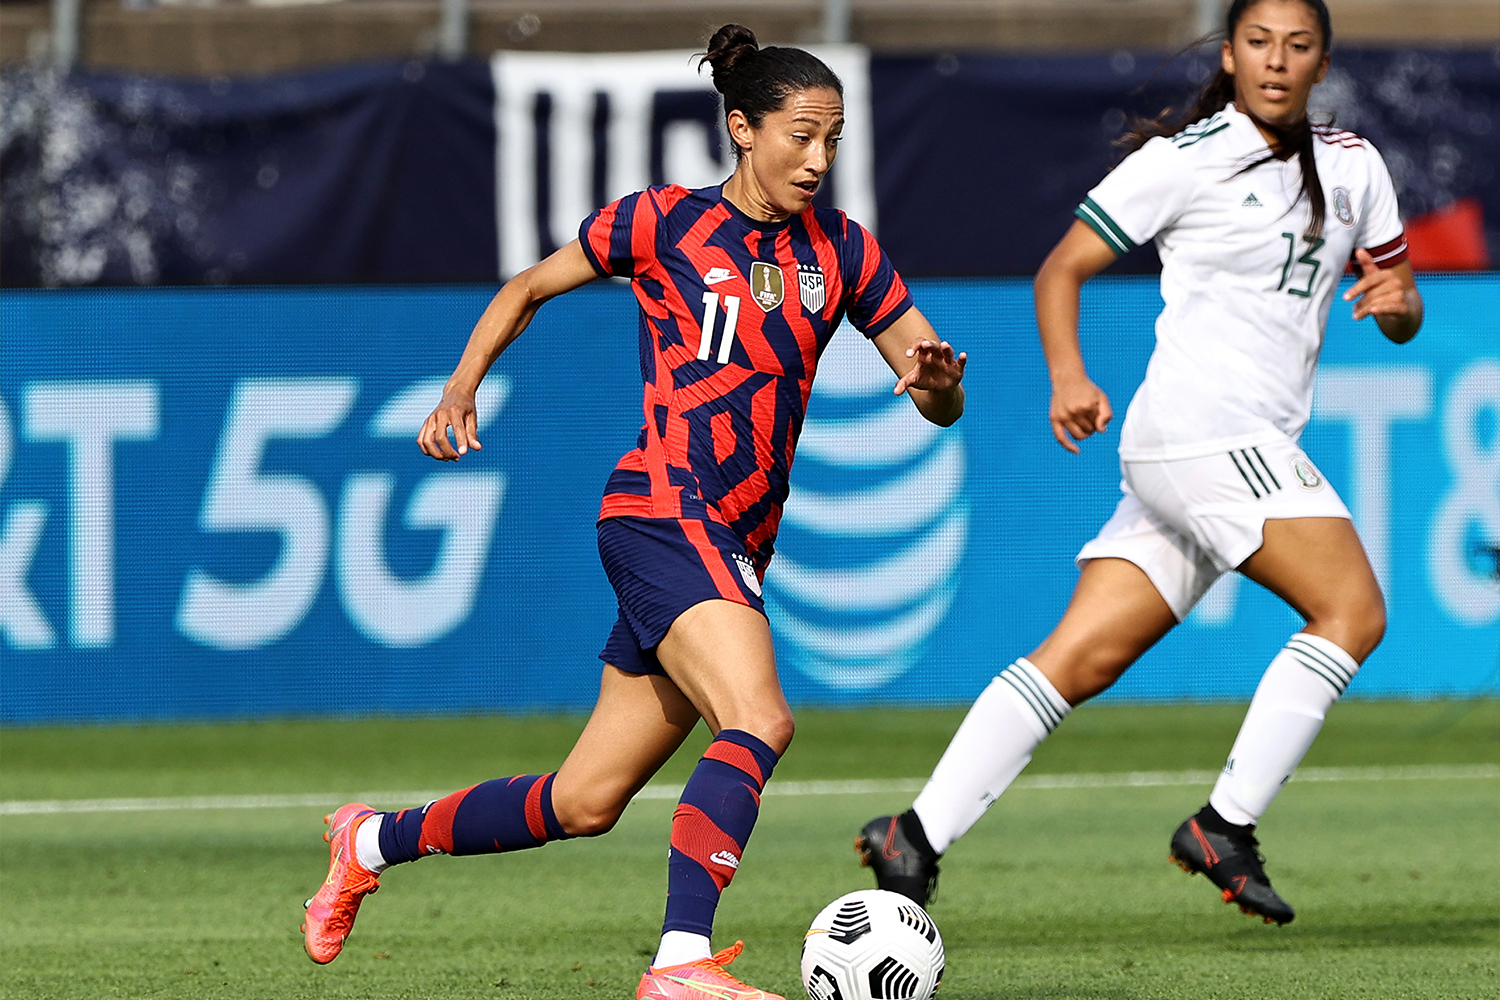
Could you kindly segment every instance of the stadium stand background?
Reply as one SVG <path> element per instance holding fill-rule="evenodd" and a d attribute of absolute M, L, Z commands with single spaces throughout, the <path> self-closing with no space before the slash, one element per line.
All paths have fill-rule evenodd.
<path fill-rule="evenodd" d="M 343 63 L 433 56 L 442 50 L 442 4 L 433 0 L 351 0 L 300 3 L 295 0 L 231 0 L 157 3 L 150 0 L 84 0 L 76 65 L 93 70 L 199 76 L 271 73 Z M 979 52 L 1061 52 L 1171 49 L 1198 36 L 1204 17 L 1194 0 L 853 0 L 848 6 L 847 40 L 884 53 Z M 754 25 L 762 39 L 806 43 L 825 39 L 825 5 L 817 0 L 763 0 L 739 3 L 710 0 L 477 0 L 469 6 L 463 52 L 481 56 L 497 50 L 614 51 L 697 47 L 716 26 L 733 20 Z M 1500 43 L 1500 8 L 1489 0 L 1333 0 L 1329 4 L 1341 46 L 1494 46 Z M 52 10 L 45 2 L 0 2 L 0 65 L 47 58 Z"/>

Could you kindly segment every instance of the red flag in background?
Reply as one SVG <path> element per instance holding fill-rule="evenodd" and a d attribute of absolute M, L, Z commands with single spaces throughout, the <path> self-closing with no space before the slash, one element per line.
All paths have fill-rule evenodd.
<path fill-rule="evenodd" d="M 1407 220 L 1405 227 L 1412 267 L 1417 271 L 1482 270 L 1491 266 L 1486 243 L 1481 202 L 1475 197 L 1465 197 L 1441 209 Z"/>

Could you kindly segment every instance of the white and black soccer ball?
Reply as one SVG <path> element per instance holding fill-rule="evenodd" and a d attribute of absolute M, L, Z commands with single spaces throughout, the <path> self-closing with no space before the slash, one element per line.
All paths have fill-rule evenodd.
<path fill-rule="evenodd" d="M 935 922 L 920 905 L 897 893 L 881 890 L 860 890 L 836 899 L 815 917 L 804 938 L 800 974 L 810 1000 L 930 1000 L 938 990 L 944 968 L 944 947 Z"/>

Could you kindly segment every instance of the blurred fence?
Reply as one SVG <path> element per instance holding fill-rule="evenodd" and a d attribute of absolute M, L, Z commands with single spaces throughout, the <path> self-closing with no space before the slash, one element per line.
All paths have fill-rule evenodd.
<path fill-rule="evenodd" d="M 62 76 L 18 70 L 0 74 L 0 281 L 11 286 L 484 281 L 515 271 L 572 236 L 581 217 L 607 201 L 651 183 L 713 184 L 732 170 L 714 93 L 685 50 L 664 53 L 596 54 L 499 53 L 492 63 L 395 63 L 259 78 L 172 80 L 102 74 Z M 907 275 L 1030 274 L 1071 221 L 1071 211 L 1118 157 L 1112 145 L 1131 113 L 1153 114 L 1197 90 L 1213 64 L 1201 54 L 1183 56 L 1159 71 L 1165 54 L 872 56 L 860 47 L 819 48 L 846 79 L 847 141 L 829 184 L 820 194 L 875 229 L 898 267 Z M 1377 143 L 1392 170 L 1419 268 L 1481 268 L 1500 258 L 1500 63 L 1487 50 L 1415 51 L 1339 49 L 1314 106 Z M 1121 270 L 1153 270 L 1155 253 L 1149 247 L 1122 261 Z"/>
<path fill-rule="evenodd" d="M 483 450 L 450 467 L 421 457 L 412 440 L 491 290 L 477 287 L 7 291 L 0 303 L 0 716 L 5 724 L 577 709 L 591 704 L 614 602 L 595 555 L 593 523 L 607 471 L 634 440 L 640 417 L 635 302 L 626 287 L 600 282 L 548 305 L 490 376 L 481 404 Z M 1009 658 L 1028 652 L 1058 617 L 1076 576 L 1070 559 L 1110 513 L 1117 496 L 1113 433 L 1070 457 L 1052 442 L 1045 418 L 1047 385 L 1024 280 L 917 280 L 916 300 L 941 332 L 970 353 L 968 414 L 951 430 L 933 428 L 889 392 L 890 372 L 856 332 L 841 330 L 821 363 L 767 594 L 787 691 L 800 704 L 966 703 Z M 1468 696 L 1495 691 L 1500 660 L 1500 588 L 1492 548 L 1500 534 L 1500 274 L 1424 277 L 1428 324 L 1414 343 L 1397 348 L 1335 306 L 1306 447 L 1351 506 L 1391 604 L 1389 635 L 1351 688 L 1364 697 Z M 1279 602 L 1233 575 L 1105 697 L 1141 700 L 1247 698 L 1270 656 L 1299 623 Z M 1102 277 L 1086 287 L 1082 337 L 1093 375 L 1122 409 L 1145 367 L 1159 300 L 1152 278 Z"/>

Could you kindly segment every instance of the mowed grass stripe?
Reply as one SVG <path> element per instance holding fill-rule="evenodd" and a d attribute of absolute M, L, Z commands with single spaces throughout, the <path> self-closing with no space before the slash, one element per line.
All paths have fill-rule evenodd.
<path fill-rule="evenodd" d="M 52 800 L 20 800 L 0 802 L 0 816 L 6 815 L 332 807 L 352 800 L 385 805 L 425 802 L 448 795 L 449 791 L 365 792 L 349 796 L 334 793 Z M 1412 780 L 1464 780 L 1500 778 L 1500 765 L 1417 765 L 1413 766 L 1304 768 L 1292 780 L 1299 782 L 1370 782 Z M 1012 787 L 1022 790 L 1189 786 L 1211 784 L 1218 772 L 1200 770 L 1168 772 L 1091 773 L 1022 776 Z M 904 779 L 825 781 L 791 781 L 769 784 L 763 793 L 768 796 L 810 796 L 914 793 L 920 791 L 926 779 Z M 635 798 L 641 800 L 678 800 L 684 788 L 679 784 L 649 784 Z"/>

